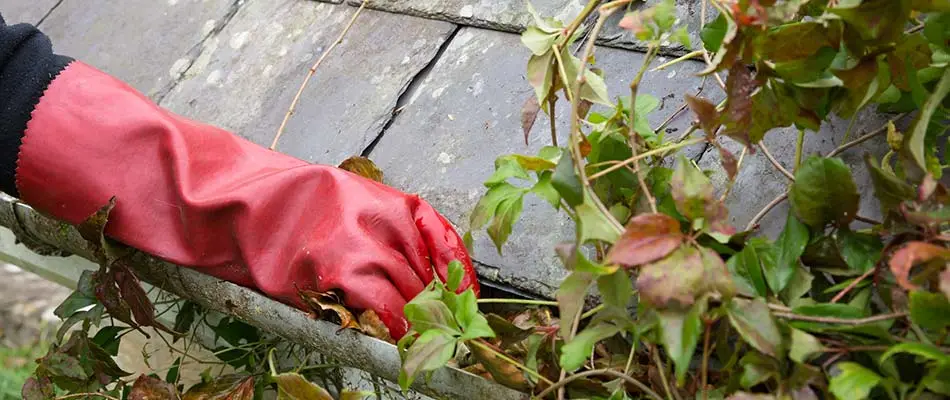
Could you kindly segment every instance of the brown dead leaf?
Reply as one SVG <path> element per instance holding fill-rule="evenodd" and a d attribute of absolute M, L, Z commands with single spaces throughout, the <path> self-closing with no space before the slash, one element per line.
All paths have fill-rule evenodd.
<path fill-rule="evenodd" d="M 361 331 L 365 334 L 390 343 L 395 344 L 396 342 L 392 337 L 387 327 L 373 310 L 366 310 L 359 315 L 359 326 Z"/>
<path fill-rule="evenodd" d="M 723 115 L 724 115 L 726 128 L 722 133 L 748 146 L 752 145 L 748 130 L 752 124 L 753 101 L 752 96 L 758 85 L 751 71 L 742 63 L 735 63 L 730 70 L 726 84 L 727 98 L 728 98 Z"/>
<path fill-rule="evenodd" d="M 518 390 L 525 390 L 530 388 L 531 386 L 522 371 L 508 361 L 498 357 L 496 353 L 490 352 L 480 346 L 471 346 L 471 351 L 474 358 L 480 362 L 491 375 L 495 381 L 505 386 Z"/>
<path fill-rule="evenodd" d="M 129 400 L 177 400 L 179 396 L 178 392 L 174 385 L 154 377 L 150 377 L 142 374 L 134 383 L 129 394 Z"/>
<path fill-rule="evenodd" d="M 717 142 L 712 142 L 717 148 L 719 152 L 720 156 L 720 161 L 723 167 L 726 171 L 730 180 L 734 180 L 738 172 L 738 162 L 735 156 L 731 152 L 724 148 L 721 144 Z"/>
<path fill-rule="evenodd" d="M 705 133 L 708 139 L 713 139 L 720 125 L 720 117 L 715 105 L 704 98 L 696 97 L 686 93 L 685 98 L 686 102 L 692 111 L 696 114 L 701 126 Z"/>
<path fill-rule="evenodd" d="M 607 256 L 608 263 L 631 267 L 652 262 L 665 257 L 681 245 L 684 239 L 679 222 L 670 216 L 660 213 L 654 214 L 640 214 L 631 219 L 621 237 L 610 250 Z"/>
<path fill-rule="evenodd" d="M 898 284 L 905 289 L 912 290 L 918 288 L 910 280 L 910 274 L 911 270 L 915 264 L 927 262 L 934 260 L 950 260 L 950 250 L 943 247 L 924 242 L 910 242 L 895 252 L 891 258 L 889 264 L 890 268 L 896 279 Z"/>
<path fill-rule="evenodd" d="M 361 330 L 361 328 L 355 316 L 346 308 L 341 304 L 340 297 L 333 292 L 323 293 L 315 291 L 305 290 L 298 290 L 298 294 L 301 298 L 314 314 L 316 318 L 327 320 L 326 311 L 332 312 L 339 320 L 341 326 L 340 330 L 351 328 Z"/>
<path fill-rule="evenodd" d="M 581 141 L 579 145 L 580 150 L 582 158 L 583 157 L 587 157 L 590 153 L 592 150 L 592 145 L 588 140 L 586 136 L 582 135 L 580 135 L 581 137 Z"/>
<path fill-rule="evenodd" d="M 524 135 L 525 145 L 529 145 L 529 138 L 531 130 L 537 118 L 537 116 L 540 110 L 540 105 L 536 96 L 534 95 L 530 95 L 523 105 L 521 112 L 521 124 Z"/>
<path fill-rule="evenodd" d="M 366 178 L 382 183 L 383 179 L 383 173 L 370 159 L 359 156 L 354 156 L 343 161 L 339 166 L 339 168 Z"/>

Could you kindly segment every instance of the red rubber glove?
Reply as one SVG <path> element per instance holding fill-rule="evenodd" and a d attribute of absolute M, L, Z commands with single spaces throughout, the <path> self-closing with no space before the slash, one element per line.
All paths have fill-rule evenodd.
<path fill-rule="evenodd" d="M 164 259 L 260 291 L 283 302 L 303 308 L 296 289 L 321 291 L 340 290 L 348 307 L 375 310 L 397 340 L 408 330 L 402 307 L 433 279 L 433 265 L 444 281 L 449 261 L 460 260 L 467 271 L 462 287 L 480 288 L 461 240 L 449 223 L 422 199 L 333 167 L 314 165 L 258 146 L 223 130 L 187 120 L 162 109 L 130 87 L 81 62 L 74 62 L 55 78 L 39 102 L 28 124 L 18 159 L 16 181 L 22 200 L 36 208 L 72 223 L 79 223 L 116 195 L 118 201 L 105 231 L 110 237 Z"/>

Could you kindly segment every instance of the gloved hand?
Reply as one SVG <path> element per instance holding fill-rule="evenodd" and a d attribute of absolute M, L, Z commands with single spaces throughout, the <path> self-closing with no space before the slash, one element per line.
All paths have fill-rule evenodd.
<path fill-rule="evenodd" d="M 43 212 L 77 224 L 116 196 L 118 201 L 105 230 L 108 236 L 153 255 L 259 291 L 284 302 L 303 308 L 296 290 L 341 291 L 348 307 L 375 310 L 397 340 L 408 330 L 402 307 L 433 279 L 433 267 L 444 281 L 449 261 L 460 260 L 467 271 L 462 288 L 479 286 L 462 241 L 447 221 L 422 199 L 333 167 L 315 165 L 265 149 L 223 130 L 184 119 L 162 109 L 125 84 L 81 62 L 71 62 L 47 87 L 27 124 L 17 162 L 16 187 L 22 200 Z"/>

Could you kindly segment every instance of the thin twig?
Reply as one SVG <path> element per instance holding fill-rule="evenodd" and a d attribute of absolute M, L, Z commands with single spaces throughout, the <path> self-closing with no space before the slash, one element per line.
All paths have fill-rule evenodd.
<path fill-rule="evenodd" d="M 788 192 L 784 192 L 784 193 L 774 199 L 769 203 L 754 216 L 747 225 L 746 230 L 747 231 L 754 229 L 759 222 L 764 218 L 766 214 L 770 211 L 776 206 L 787 199 L 789 194 Z"/>
<path fill-rule="evenodd" d="M 887 128 L 888 124 L 884 124 L 883 126 L 872 132 L 844 144 L 835 149 L 826 155 L 825 157 L 833 157 L 852 147 L 856 146 L 876 136 L 887 132 Z M 908 115 L 908 113 L 902 113 L 889 122 L 894 123 Z"/>
<path fill-rule="evenodd" d="M 636 100 L 638 93 L 639 85 L 647 68 L 656 54 L 656 46 L 651 45 L 641 67 L 636 76 L 630 85 L 631 98 L 629 115 L 630 115 L 628 139 L 633 157 L 637 155 L 638 142 L 636 139 L 638 135 L 635 128 L 636 114 Z M 657 210 L 656 201 L 646 184 L 643 175 L 642 169 L 639 162 L 635 164 L 635 172 L 641 191 L 646 198 L 653 214 L 657 214 Z"/>
<path fill-rule="evenodd" d="M 873 225 L 879 225 L 883 224 L 883 222 L 867 217 L 859 215 L 855 215 L 855 220 Z"/>
<path fill-rule="evenodd" d="M 586 173 L 580 149 L 580 141 L 581 133 L 579 121 L 580 90 L 587 70 L 587 65 L 593 54 L 596 39 L 608 17 L 622 5 L 627 3 L 631 0 L 616 0 L 599 7 L 600 16 L 590 34 L 590 38 L 587 42 L 581 59 L 581 65 L 575 78 L 575 86 L 565 86 L 574 90 L 571 117 L 571 148 L 576 170 L 585 190 L 589 195 L 595 207 L 609 223 L 618 234 L 623 232 L 624 228 L 607 209 L 598 196 L 594 193 Z"/>
<path fill-rule="evenodd" d="M 640 381 L 628 375 L 609 369 L 598 369 L 579 373 L 560 381 L 549 387 L 533 398 L 542 399 L 559 389 L 573 381 L 591 376 L 602 375 L 608 376 L 613 378 L 622 379 L 628 383 L 632 384 L 651 397 L 655 400 L 663 400 L 663 398 Z"/>
<path fill-rule="evenodd" d="M 893 319 L 902 318 L 908 315 L 906 312 L 901 312 L 877 315 L 869 317 L 856 319 L 850 319 L 830 317 L 812 316 L 791 313 L 789 312 L 772 312 L 777 317 L 792 320 L 833 324 L 853 326 L 858 326 Z"/>
<path fill-rule="evenodd" d="M 768 149 L 763 140 L 758 145 L 772 165 L 780 172 L 784 175 L 790 180 L 794 182 L 795 180 L 794 175 L 792 174 L 779 163 L 777 159 L 775 159 Z"/>
<path fill-rule="evenodd" d="M 635 157 L 631 157 L 621 162 L 615 164 L 589 177 L 590 180 L 594 180 L 641 159 L 665 152 L 675 150 L 682 147 L 700 143 L 706 141 L 706 137 L 703 137 L 672 144 L 664 147 L 658 148 L 639 154 Z"/>
<path fill-rule="evenodd" d="M 803 153 L 804 136 L 805 132 L 804 129 L 799 129 L 797 139 L 796 146 L 796 150 L 794 158 L 793 168 L 793 172 L 797 172 L 799 166 L 800 166 Z"/>
<path fill-rule="evenodd" d="M 696 50 L 679 57 L 675 59 L 660 65 L 650 70 L 650 72 L 655 72 L 663 70 L 686 60 L 694 59 L 702 55 L 705 50 Z"/>
<path fill-rule="evenodd" d="M 655 344 L 650 344 L 651 350 L 650 352 L 654 359 L 654 361 L 657 365 L 657 369 L 663 386 L 667 394 L 668 399 L 674 399 L 679 396 L 674 396 L 674 392 L 669 383 L 669 381 L 666 376 L 665 366 L 662 361 L 659 357 L 659 352 Z"/>
<path fill-rule="evenodd" d="M 558 143 L 556 123 L 556 116 L 555 112 L 557 96 L 552 96 L 548 98 L 549 111 L 550 125 L 550 131 L 552 143 L 553 146 L 557 147 Z"/>
<path fill-rule="evenodd" d="M 707 12 L 707 0 L 702 0 L 701 5 L 700 27 L 700 31 L 702 31 L 705 25 L 706 18 Z M 707 66 L 712 66 L 712 61 L 707 50 L 703 46 L 703 57 L 705 61 Z M 717 72 L 713 72 L 713 75 L 722 89 L 725 90 L 726 86 L 724 82 Z"/>
<path fill-rule="evenodd" d="M 840 292 L 831 299 L 830 303 L 835 303 L 841 299 L 850 291 L 858 285 L 858 284 L 876 271 L 876 268 L 872 268 L 854 280 Z"/>
<path fill-rule="evenodd" d="M 706 323 L 704 337 L 703 354 L 701 370 L 701 385 L 703 396 L 703 400 L 708 400 L 708 390 L 707 386 L 709 357 L 710 353 L 710 334 L 712 323 Z"/>
<path fill-rule="evenodd" d="M 351 18 L 349 22 L 337 38 L 310 68 L 306 77 L 299 88 L 287 112 L 284 117 L 282 122 L 269 148 L 273 151 L 276 147 L 279 139 L 284 131 L 289 120 L 295 111 L 298 103 L 304 91 L 310 80 L 315 73 L 317 69 L 338 44 L 342 42 L 347 33 L 354 24 L 357 18 L 367 5 L 368 0 L 364 0 L 360 6 Z"/>
<path fill-rule="evenodd" d="M 555 301 L 523 299 L 495 298 L 484 298 L 476 300 L 478 304 L 514 304 L 529 305 L 552 306 L 556 306 L 559 304 Z"/>

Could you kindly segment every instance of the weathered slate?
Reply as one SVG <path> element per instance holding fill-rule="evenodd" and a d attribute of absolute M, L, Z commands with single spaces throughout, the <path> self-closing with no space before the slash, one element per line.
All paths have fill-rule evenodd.
<path fill-rule="evenodd" d="M 36 24 L 57 4 L 58 0 L 0 0 L 0 13 L 7 24 L 27 23 Z"/>
<path fill-rule="evenodd" d="M 315 60 L 332 44 L 357 9 L 347 6 L 296 0 L 249 0 L 226 27 L 207 40 L 195 62 L 185 73 L 181 83 L 163 100 L 162 105 L 187 116 L 231 130 L 261 145 L 270 145 L 299 87 Z M 377 136 L 391 116 L 400 94 L 407 88 L 413 77 L 431 61 L 444 41 L 456 29 L 453 24 L 369 10 L 364 10 L 342 42 L 321 65 L 307 87 L 279 142 L 278 150 L 311 162 L 336 164 L 351 156 L 360 154 Z"/>
<path fill-rule="evenodd" d="M 538 118 L 529 146 L 525 146 L 520 123 L 520 109 L 525 99 L 535 94 L 525 79 L 525 68 L 529 53 L 521 44 L 518 35 L 465 27 L 460 31 L 383 137 L 371 155 L 385 173 L 387 183 L 401 189 L 419 194 L 429 201 L 463 232 L 468 229 L 468 218 L 478 199 L 486 190 L 481 183 L 491 175 L 495 157 L 510 153 L 536 154 L 537 150 L 550 142 L 549 126 L 546 115 Z M 539 295 L 550 296 L 565 274 L 552 249 L 559 242 L 573 239 L 573 226 L 568 217 L 557 213 L 545 202 L 529 194 L 526 198 L 522 220 L 515 227 L 509 243 L 500 256 L 484 232 L 475 232 L 474 258 L 480 262 L 479 271 L 485 277 Z M 662 108 L 648 117 L 656 127 L 682 104 L 684 92 L 695 92 L 701 80 L 691 75 L 703 68 L 700 63 L 684 62 L 664 71 L 646 73 L 640 93 L 651 93 L 662 100 Z M 600 47 L 597 53 L 598 66 L 604 69 L 610 83 L 610 96 L 628 95 L 628 85 L 642 62 L 642 53 Z M 558 114 L 560 143 L 565 143 L 569 113 L 565 102 L 561 102 Z M 670 125 L 670 135 L 678 136 L 689 123 L 689 117 L 684 113 Z"/>
<path fill-rule="evenodd" d="M 753 155 L 747 154 L 740 169 L 735 185 L 726 202 L 729 209 L 731 222 L 739 230 L 743 230 L 754 216 L 771 201 L 785 192 L 790 181 L 771 164 L 762 151 L 758 151 Z M 861 195 L 859 214 L 866 217 L 877 219 L 881 218 L 878 202 L 874 196 L 871 178 L 862 158 L 865 153 L 871 153 L 880 159 L 887 151 L 888 147 L 883 135 L 877 140 L 873 139 L 837 155 L 851 168 L 853 177 Z M 844 136 L 850 121 L 835 117 L 831 122 L 823 125 L 819 132 L 806 132 L 803 148 L 803 161 L 810 155 L 826 155 L 844 143 Z M 788 171 L 794 173 L 793 164 L 798 130 L 792 127 L 772 130 L 766 136 L 764 141 L 770 152 Z M 784 226 L 789 210 L 789 202 L 785 201 L 773 209 L 760 223 L 759 233 L 772 238 L 776 238 Z M 888 118 L 869 110 L 860 114 L 854 125 L 849 141 L 876 130 L 885 124 Z M 717 187 L 724 188 L 727 178 L 719 165 L 719 154 L 711 148 L 698 163 L 702 168 L 714 171 L 713 179 Z M 728 139 L 723 139 L 738 157 L 741 146 Z"/>
<path fill-rule="evenodd" d="M 62 2 L 50 15 L 41 27 L 52 39 L 54 51 L 84 61 L 113 75 L 153 98 L 160 98 L 162 92 L 193 59 L 190 50 L 199 45 L 204 38 L 224 24 L 240 6 L 240 0 L 129 0 L 125 1 L 99 0 L 67 1 Z"/>
<path fill-rule="evenodd" d="M 532 23 L 532 18 L 529 14 L 525 0 L 368 0 L 368 7 L 392 12 L 448 21 L 464 25 L 509 32 L 519 33 Z M 587 0 L 534 0 L 530 2 L 542 17 L 554 17 L 568 23 L 582 12 Z M 617 26 L 624 12 L 619 10 L 605 25 L 599 37 L 599 42 L 604 45 L 635 50 L 643 50 L 647 46 Z M 678 19 L 687 24 L 694 48 L 699 48 L 699 38 L 701 7 L 702 0 L 676 0 Z M 670 54 L 681 54 L 689 51 L 685 48 L 675 43 L 663 43 L 663 52 Z M 636 0 L 629 5 L 631 11 L 652 6 L 662 0 L 649 0 L 644 2 Z M 707 9 L 707 21 L 711 21 L 717 14 L 715 8 Z M 364 0 L 346 0 L 348 4 L 358 7 Z M 588 28 L 597 18 L 596 10 L 588 20 Z"/>

